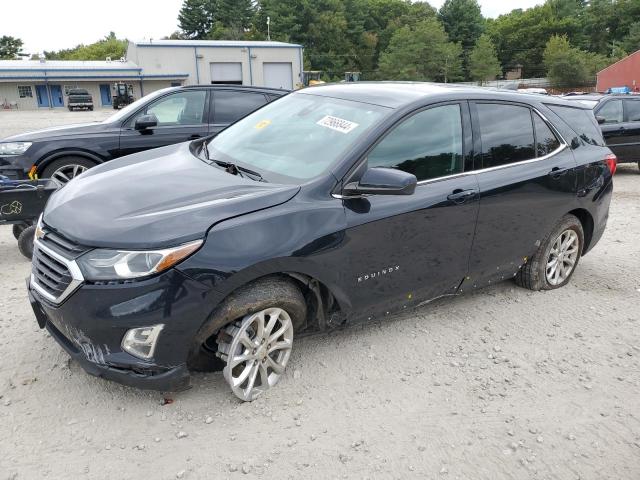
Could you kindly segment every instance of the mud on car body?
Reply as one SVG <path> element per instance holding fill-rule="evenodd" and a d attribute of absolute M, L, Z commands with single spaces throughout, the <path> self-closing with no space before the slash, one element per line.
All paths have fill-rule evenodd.
<path fill-rule="evenodd" d="M 402 83 L 361 83 L 317 87 L 296 92 L 260 109 L 209 140 L 199 140 L 132 155 L 89 170 L 57 192 L 50 200 L 38 227 L 29 294 L 38 321 L 89 373 L 143 388 L 174 390 L 188 387 L 190 370 L 221 368 L 235 395 L 251 401 L 277 383 L 289 360 L 295 334 L 327 329 L 349 321 L 384 315 L 444 295 L 456 294 L 509 278 L 532 290 L 560 288 L 569 281 L 581 257 L 598 242 L 606 225 L 616 163 L 589 109 L 557 99 L 472 88 Z M 581 117 L 578 127 L 563 119 Z"/>

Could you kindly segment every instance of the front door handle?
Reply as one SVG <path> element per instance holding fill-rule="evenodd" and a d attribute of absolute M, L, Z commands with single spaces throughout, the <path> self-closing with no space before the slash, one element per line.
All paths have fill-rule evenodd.
<path fill-rule="evenodd" d="M 462 204 L 471 199 L 476 197 L 477 191 L 472 189 L 466 190 L 457 189 L 452 192 L 447 198 L 454 203 L 458 204 Z"/>
<path fill-rule="evenodd" d="M 569 169 L 562 169 L 558 167 L 555 167 L 547 174 L 554 179 L 558 179 L 569 172 Z"/>
<path fill-rule="evenodd" d="M 201 138 L 201 135 L 197 134 L 194 134 L 189 137 L 190 140 L 195 140 Z"/>

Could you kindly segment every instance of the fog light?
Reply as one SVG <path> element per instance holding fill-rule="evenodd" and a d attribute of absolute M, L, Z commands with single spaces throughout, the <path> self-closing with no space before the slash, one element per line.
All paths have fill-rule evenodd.
<path fill-rule="evenodd" d="M 145 360 L 151 359 L 153 357 L 157 340 L 164 326 L 163 324 L 158 325 L 131 329 L 127 331 L 122 340 L 122 349 L 132 355 Z"/>

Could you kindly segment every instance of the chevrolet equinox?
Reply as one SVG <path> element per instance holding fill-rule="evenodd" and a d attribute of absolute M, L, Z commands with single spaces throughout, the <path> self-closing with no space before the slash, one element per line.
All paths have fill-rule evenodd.
<path fill-rule="evenodd" d="M 385 315 L 442 296 L 453 295 L 512 278 L 518 285 L 533 290 L 553 290 L 568 284 L 580 260 L 600 239 L 607 222 L 616 158 L 605 145 L 592 111 L 586 106 L 554 98 L 463 87 L 413 83 L 362 83 L 320 86 L 301 90 L 264 106 L 211 139 L 201 139 L 128 156 L 90 169 L 53 194 L 38 224 L 28 295 L 38 321 L 88 373 L 137 387 L 170 391 L 188 388 L 190 371 L 221 369 L 235 396 L 250 402 L 279 381 L 290 358 L 295 334 L 328 329 L 350 321 Z"/>

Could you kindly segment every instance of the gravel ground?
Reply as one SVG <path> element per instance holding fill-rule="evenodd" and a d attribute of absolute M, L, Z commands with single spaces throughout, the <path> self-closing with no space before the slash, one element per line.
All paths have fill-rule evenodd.
<path fill-rule="evenodd" d="M 278 388 L 250 404 L 238 403 L 219 374 L 196 375 L 191 391 L 170 395 L 141 391 L 87 376 L 45 332 L 38 329 L 24 293 L 29 264 L 19 253 L 9 228 L 0 226 L 0 480 L 47 478 L 135 479 L 210 478 L 293 478 L 550 479 L 638 480 L 640 473 L 640 177 L 636 166 L 622 166 L 617 173 L 609 227 L 600 244 L 583 259 L 570 285 L 558 291 L 534 293 L 506 283 L 379 321 L 297 340 L 289 367 Z M 20 124 L 33 127 L 35 120 L 52 124 L 94 117 L 104 112 L 38 114 Z M 0 137 L 10 130 L 4 118 L 34 115 L 0 113 Z"/>

